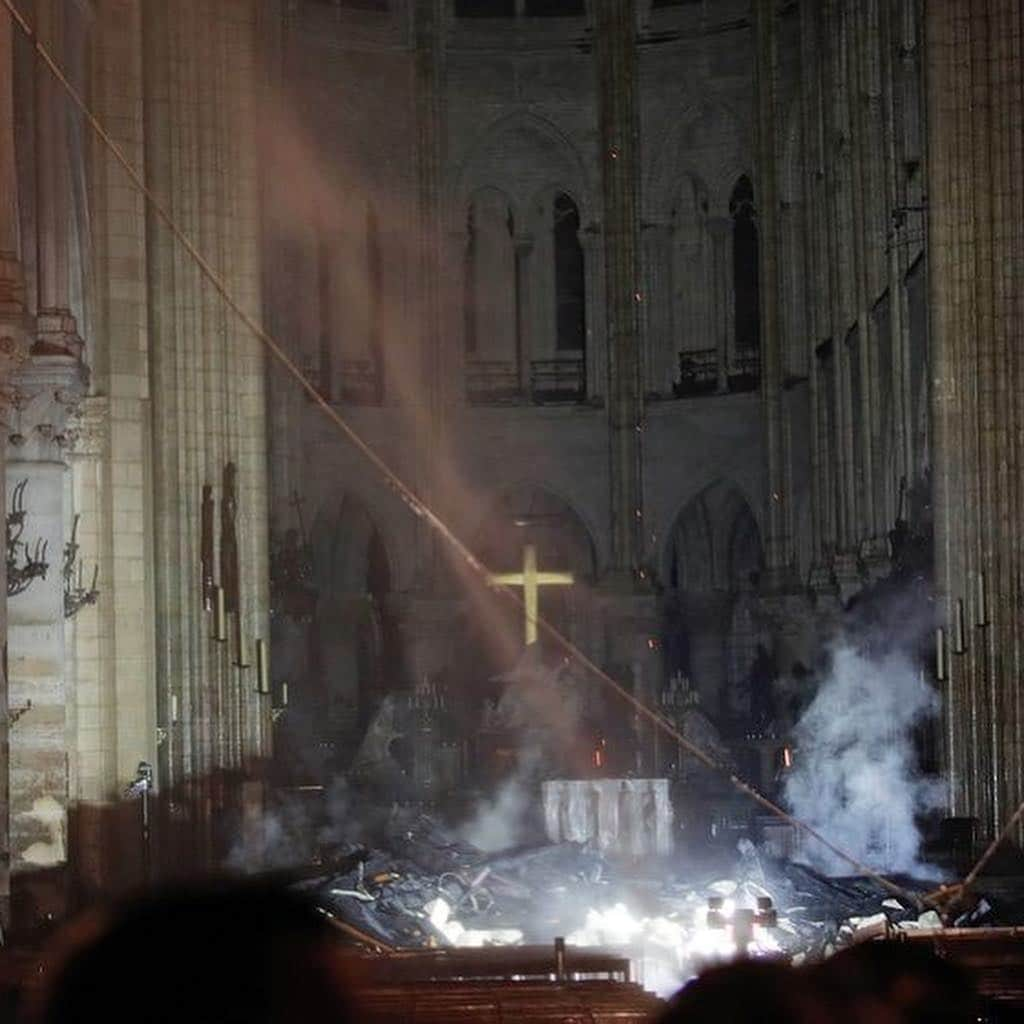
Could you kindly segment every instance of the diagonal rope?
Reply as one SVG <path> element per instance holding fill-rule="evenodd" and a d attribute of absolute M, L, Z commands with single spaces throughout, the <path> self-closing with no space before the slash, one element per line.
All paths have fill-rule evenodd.
<path fill-rule="evenodd" d="M 45 64 L 93 130 L 114 157 L 153 210 L 231 310 L 315 404 L 365 458 L 417 517 L 424 519 L 477 576 L 492 589 L 488 569 L 440 517 L 406 484 L 320 393 L 278 342 L 236 301 L 219 273 L 197 248 L 104 127 L 32 29 L 12 0 L 1 1 L 30 43 L 39 59 Z M 535 623 L 568 656 L 621 697 L 640 714 L 708 768 L 727 777 L 733 786 L 771 813 L 815 841 L 852 868 L 913 905 L 920 906 L 919 898 L 867 865 L 779 806 L 725 765 L 686 738 L 678 729 L 599 667 L 584 652 L 538 615 Z M 525 602 L 511 588 L 501 587 L 496 592 L 525 614 Z"/>
<path fill-rule="evenodd" d="M 972 885 L 1001 844 L 1010 834 L 1014 828 L 1024 817 L 1024 802 L 1022 802 L 1010 818 L 1001 832 L 996 836 L 960 885 L 962 889 L 966 890 Z"/>

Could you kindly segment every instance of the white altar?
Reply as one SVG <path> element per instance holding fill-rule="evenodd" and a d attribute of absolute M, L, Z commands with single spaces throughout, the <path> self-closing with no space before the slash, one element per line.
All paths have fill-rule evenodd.
<path fill-rule="evenodd" d="M 645 779 L 621 778 L 622 779 L 552 780 L 541 783 L 547 837 L 553 842 L 591 842 L 602 852 L 631 857 L 666 855 L 671 852 L 673 812 L 669 796 L 669 781 L 663 778 Z"/>

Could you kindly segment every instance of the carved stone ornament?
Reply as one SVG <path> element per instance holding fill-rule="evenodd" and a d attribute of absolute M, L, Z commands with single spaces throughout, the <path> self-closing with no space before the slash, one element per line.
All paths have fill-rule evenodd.
<path fill-rule="evenodd" d="M 11 410 L 6 418 L 9 445 L 13 448 L 15 457 L 24 461 L 46 461 L 62 458 L 69 445 L 68 422 L 76 413 L 85 391 L 88 373 L 81 361 L 66 355 L 37 355 L 32 356 L 13 373 L 8 390 Z"/>
<path fill-rule="evenodd" d="M 57 437 L 56 442 L 65 451 L 81 457 L 97 457 L 103 453 L 107 438 L 109 423 L 109 399 L 105 396 L 92 395 L 83 398 L 75 405 L 69 407 L 69 414 L 63 434 Z"/>

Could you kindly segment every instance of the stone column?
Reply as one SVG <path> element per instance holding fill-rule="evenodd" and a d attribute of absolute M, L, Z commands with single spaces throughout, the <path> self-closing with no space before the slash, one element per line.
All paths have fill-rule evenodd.
<path fill-rule="evenodd" d="M 13 412 L 6 470 L 8 492 L 23 483 L 24 525 L 17 562 L 23 566 L 26 554 L 45 551 L 46 572 L 8 602 L 9 705 L 22 711 L 10 736 L 11 814 L 11 862 L 13 872 L 59 866 L 67 859 L 68 760 L 73 722 L 73 695 L 66 668 L 64 592 L 61 567 L 68 522 L 65 451 L 68 445 L 67 416 L 84 391 L 84 370 L 76 358 L 66 355 L 36 355 L 16 372 L 13 389 Z"/>
<path fill-rule="evenodd" d="M 578 234 L 584 253 L 586 318 L 586 384 L 588 400 L 597 401 L 605 394 L 607 386 L 607 350 L 604 314 L 603 263 L 603 249 L 601 237 L 596 231 L 585 229 Z"/>
<path fill-rule="evenodd" d="M 21 325 L 24 314 L 24 285 L 20 258 L 18 220 L 18 196 L 15 154 L 13 93 L 13 40 L 11 19 L 5 11 L 0 19 L 0 320 L 4 325 L 3 338 L 11 337 L 10 332 L 12 325 Z"/>
<path fill-rule="evenodd" d="M 731 319 L 729 307 L 732 294 L 730 278 L 730 264 L 732 221 L 726 217 L 714 217 L 707 220 L 707 228 L 711 241 L 711 273 L 712 283 L 711 306 L 712 341 L 717 352 L 717 389 L 720 394 L 728 391 L 728 367 L 730 351 L 730 327 Z"/>
<path fill-rule="evenodd" d="M 6 11 L 0 14 L 0 419 L 8 423 L 10 415 L 7 386 L 13 366 L 23 357 L 27 345 L 24 283 L 20 258 L 18 226 L 18 199 L 15 152 L 13 94 L 13 41 L 11 20 Z M 0 771 L 0 927 L 8 929 L 10 920 L 9 773 Z M 9 704 L 6 666 L 0 663 L 0 765 L 10 764 L 7 708 Z M 7 509 L 4 466 L 5 445 L 0 442 L 0 509 Z M 5 596 L 0 602 L 0 637 L 7 637 L 7 604 Z M 6 593 L 6 559 L 0 569 L 0 593 Z"/>
<path fill-rule="evenodd" d="M 427 429 L 417 430 L 421 493 L 429 503 L 446 491 L 442 483 L 432 476 L 447 460 L 440 454 L 446 449 L 450 409 L 462 404 L 464 345 L 456 346 L 454 337 L 446 337 L 443 324 L 446 299 L 457 302 L 456 296 L 445 296 L 443 287 L 445 260 L 462 256 L 444 250 L 441 171 L 444 151 L 442 110 L 444 81 L 443 40 L 445 8 L 442 0 L 413 0 L 412 13 L 414 39 L 415 119 L 416 131 L 410 155 L 416 166 L 418 232 L 417 296 L 419 303 L 419 362 L 425 395 L 423 407 Z M 439 567 L 439 539 L 421 518 L 417 527 L 418 574 L 423 581 L 434 576 Z"/>
<path fill-rule="evenodd" d="M 529 397 L 530 383 L 530 363 L 532 356 L 531 344 L 532 334 L 531 330 L 532 294 L 530 286 L 531 258 L 534 246 L 534 238 L 529 235 L 517 235 L 513 240 L 515 255 L 516 311 L 516 353 L 518 378 L 520 393 L 525 397 Z"/>
<path fill-rule="evenodd" d="M 645 387 L 647 391 L 671 395 L 671 384 L 675 375 L 676 334 L 673 315 L 672 246 L 672 226 L 668 224 L 644 224 L 643 235 L 646 271 L 641 307 L 649 354 Z"/>
<path fill-rule="evenodd" d="M 66 93 L 42 61 L 36 61 L 35 84 L 36 90 L 37 276 L 38 301 L 35 351 L 47 354 L 69 354 L 77 357 L 84 349 L 70 308 L 69 289 L 69 224 L 72 197 L 69 161 L 69 126 Z M 64 51 L 64 29 L 60 5 L 54 0 L 37 0 L 37 34 L 59 63 Z"/>
<path fill-rule="evenodd" d="M 778 270 L 779 236 L 777 228 L 778 191 L 776 181 L 776 169 L 779 164 L 775 141 L 781 137 L 776 95 L 778 73 L 777 38 L 775 22 L 775 6 L 771 0 L 755 0 L 757 167 L 755 189 L 758 218 L 761 311 L 761 387 L 764 415 L 766 466 L 765 558 L 767 573 L 781 583 L 792 562 L 790 518 L 790 496 L 786 492 L 786 459 L 782 399 L 782 338 L 778 304 L 781 291 Z"/>
<path fill-rule="evenodd" d="M 1020 666 L 1024 650 L 1019 611 L 1024 600 L 1024 559 L 1018 533 L 1024 510 L 1020 481 L 1024 470 L 1024 449 L 1020 434 L 1024 372 L 1019 343 L 1024 322 L 1020 298 L 1021 254 L 1024 250 L 1024 183 L 1019 172 L 1024 145 L 1024 116 L 1019 101 L 1024 81 L 1024 20 L 1017 0 L 981 0 L 972 4 L 929 4 L 923 34 L 928 46 L 929 306 L 932 357 L 935 472 L 936 578 L 942 620 L 952 628 L 961 601 L 966 629 L 964 652 L 951 658 L 946 691 L 946 754 L 952 813 L 979 818 L 985 836 L 996 834 L 1024 797 L 1024 712 L 1020 697 Z M 1011 838 L 1021 841 L 1020 825 Z M 979 746 L 990 755 L 979 759 Z"/>
<path fill-rule="evenodd" d="M 640 280 L 638 261 L 638 124 L 634 0 L 604 0 L 595 11 L 595 50 L 600 110 L 600 155 L 604 208 L 605 303 L 608 343 L 608 401 L 611 497 L 611 569 L 619 578 L 632 580 L 638 570 L 643 522 L 642 449 L 642 424 L 643 416 L 641 339 L 637 311 Z"/>

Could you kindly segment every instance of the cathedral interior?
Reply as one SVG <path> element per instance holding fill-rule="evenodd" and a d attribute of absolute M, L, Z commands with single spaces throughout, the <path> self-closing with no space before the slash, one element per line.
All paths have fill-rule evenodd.
<path fill-rule="evenodd" d="M 173 0 L 4 0 L 0 8 L 0 367 L 7 546 L 0 729 L 0 916 L 5 932 L 31 931 L 98 897 L 187 871 L 316 861 L 325 834 L 352 825 L 358 807 L 414 809 L 458 830 L 490 805 L 495 844 L 590 839 L 609 851 L 697 856 L 740 838 L 796 850 L 802 823 L 876 871 L 907 871 L 1002 840 L 1009 860 L 1022 837 L 1024 600 L 1024 59 L 1024 17 L 1014 0 Z"/>

